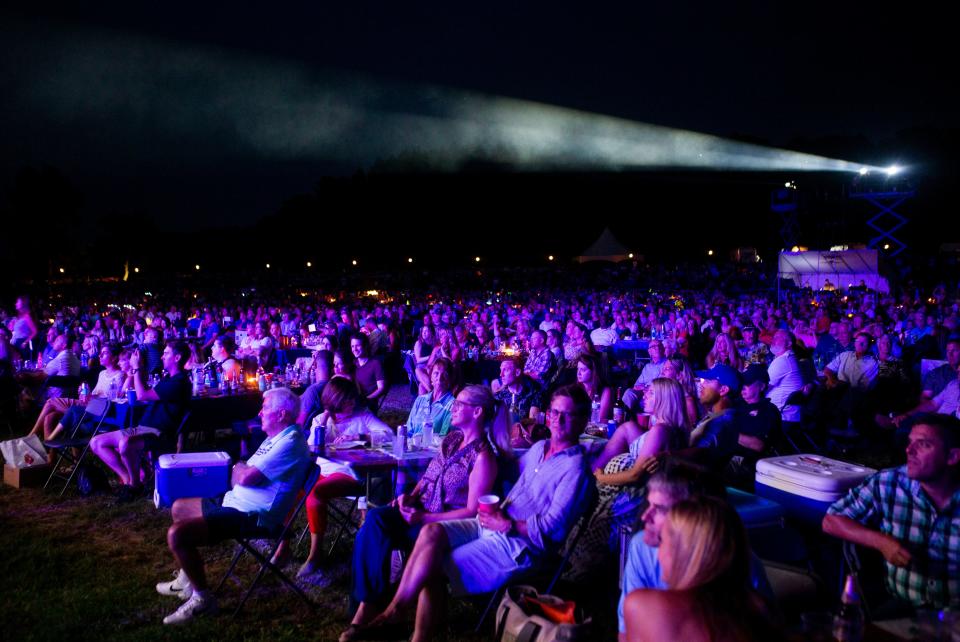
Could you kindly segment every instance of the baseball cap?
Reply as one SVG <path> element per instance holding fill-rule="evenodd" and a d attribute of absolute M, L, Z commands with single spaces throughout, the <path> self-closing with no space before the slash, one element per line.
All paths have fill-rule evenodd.
<path fill-rule="evenodd" d="M 765 383 L 769 383 L 769 375 L 766 367 L 761 364 L 750 364 L 742 375 L 742 382 L 744 386 L 752 384 L 761 381 Z"/>
<path fill-rule="evenodd" d="M 739 393 L 742 384 L 742 380 L 739 372 L 732 367 L 722 364 L 718 364 L 708 370 L 695 372 L 697 376 L 707 380 L 716 380 L 722 385 L 727 386 L 733 394 Z"/>

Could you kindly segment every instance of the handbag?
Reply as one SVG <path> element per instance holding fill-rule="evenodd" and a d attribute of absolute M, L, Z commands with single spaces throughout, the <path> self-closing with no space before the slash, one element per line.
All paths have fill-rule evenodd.
<path fill-rule="evenodd" d="M 579 616 L 574 603 L 565 601 L 552 595 L 540 595 L 533 586 L 517 585 L 507 588 L 497 610 L 495 639 L 499 642 L 573 642 L 592 639 L 592 621 Z"/>
<path fill-rule="evenodd" d="M 47 453 L 38 435 L 28 435 L 26 437 L 0 442 L 0 450 L 7 464 L 15 468 L 26 468 L 39 465 L 46 464 L 48 460 Z"/>

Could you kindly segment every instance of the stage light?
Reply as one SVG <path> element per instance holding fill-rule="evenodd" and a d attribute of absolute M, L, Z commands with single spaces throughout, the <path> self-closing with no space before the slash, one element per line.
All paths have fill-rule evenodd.
<path fill-rule="evenodd" d="M 313 267 L 312 266 L 312 262 L 308 261 L 306 263 L 306 267 L 309 268 Z"/>
<path fill-rule="evenodd" d="M 713 256 L 714 253 L 713 250 L 708 250 L 707 255 L 709 256 Z"/>
<path fill-rule="evenodd" d="M 554 260 L 554 256 L 552 255 L 550 255 L 547 257 L 549 262 Z"/>
<path fill-rule="evenodd" d="M 65 270 L 62 266 L 61 268 L 60 266 L 59 271 L 61 274 L 65 273 Z"/>
<path fill-rule="evenodd" d="M 633 259 L 634 258 L 634 254 L 633 253 L 629 253 L 628 256 L 629 259 Z"/>
<path fill-rule="evenodd" d="M 885 250 L 889 250 L 890 248 L 890 244 L 884 244 L 883 249 Z"/>
<path fill-rule="evenodd" d="M 859 170 L 859 174 L 862 176 L 867 175 L 869 171 L 868 169 L 864 167 Z"/>
<path fill-rule="evenodd" d="M 199 271 L 200 269 L 200 265 L 198 264 L 195 265 L 195 270 Z"/>
<path fill-rule="evenodd" d="M 892 165 L 884 170 L 888 176 L 893 176 L 899 173 L 903 169 L 896 165 Z"/>
<path fill-rule="evenodd" d="M 474 260 L 475 260 L 475 262 L 479 263 L 481 259 L 478 255 Z"/>
<path fill-rule="evenodd" d="M 270 263 L 266 263 L 265 267 L 267 268 L 265 269 L 270 269 L 271 266 Z"/>
<path fill-rule="evenodd" d="M 351 264 L 354 266 L 357 266 L 358 263 L 357 260 L 352 260 Z"/>
<path fill-rule="evenodd" d="M 135 273 L 139 273 L 139 267 L 135 267 L 134 270 Z"/>
<path fill-rule="evenodd" d="M 413 259 L 412 257 L 407 259 L 408 264 L 412 264 L 413 263 Z"/>

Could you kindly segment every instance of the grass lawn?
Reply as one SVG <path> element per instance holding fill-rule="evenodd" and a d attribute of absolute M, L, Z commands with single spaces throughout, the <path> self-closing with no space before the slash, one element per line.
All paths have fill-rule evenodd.
<path fill-rule="evenodd" d="M 83 498 L 69 491 L 62 500 L 34 488 L 22 490 L 0 485 L 0 570 L 6 586 L 0 611 L 0 631 L 6 640 L 102 640 L 106 639 L 169 640 L 172 630 L 162 624 L 162 618 L 179 606 L 179 599 L 157 595 L 154 584 L 170 579 L 175 566 L 165 544 L 166 529 L 170 522 L 169 510 L 156 510 L 148 500 L 118 507 L 110 494 Z M 243 592 L 239 580 L 250 581 L 256 568 L 248 556 L 240 566 L 239 578 L 226 586 L 220 597 L 221 614 L 176 628 L 177 639 L 336 640 L 348 622 L 347 610 L 349 546 L 341 545 L 330 562 L 339 575 L 331 587 L 308 590 L 318 606 L 310 610 L 298 597 L 269 575 L 264 579 L 238 618 L 232 619 L 232 609 Z M 219 581 L 235 548 L 230 542 L 204 549 L 210 582 Z M 453 601 L 450 622 L 476 622 L 477 610 L 464 602 Z M 482 635 L 450 634 L 449 640 L 482 640 L 492 638 L 492 630 Z"/>

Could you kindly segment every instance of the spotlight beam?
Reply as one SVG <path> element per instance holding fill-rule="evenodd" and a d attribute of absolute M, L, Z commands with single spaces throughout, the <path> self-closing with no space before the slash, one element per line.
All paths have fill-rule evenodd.
<path fill-rule="evenodd" d="M 8 29 L 25 59 L 36 60 L 37 65 L 17 74 L 21 89 L 10 97 L 16 113 L 44 115 L 49 122 L 68 123 L 78 130 L 98 131 L 109 122 L 111 140 L 124 141 L 129 150 L 138 149 L 143 139 L 178 141 L 163 153 L 182 159 L 182 149 L 191 148 L 190 162 L 205 163 L 221 158 L 245 156 L 275 160 L 331 160 L 370 165 L 380 160 L 413 159 L 439 171 L 456 169 L 466 162 L 479 159 L 508 164 L 519 170 L 557 169 L 611 171 L 651 168 L 763 171 L 885 171 L 860 163 L 735 141 L 716 136 L 531 102 L 435 87 L 400 85 L 320 72 L 303 64 L 162 40 L 94 30 L 62 32 L 43 38 L 31 38 L 29 32 Z"/>

